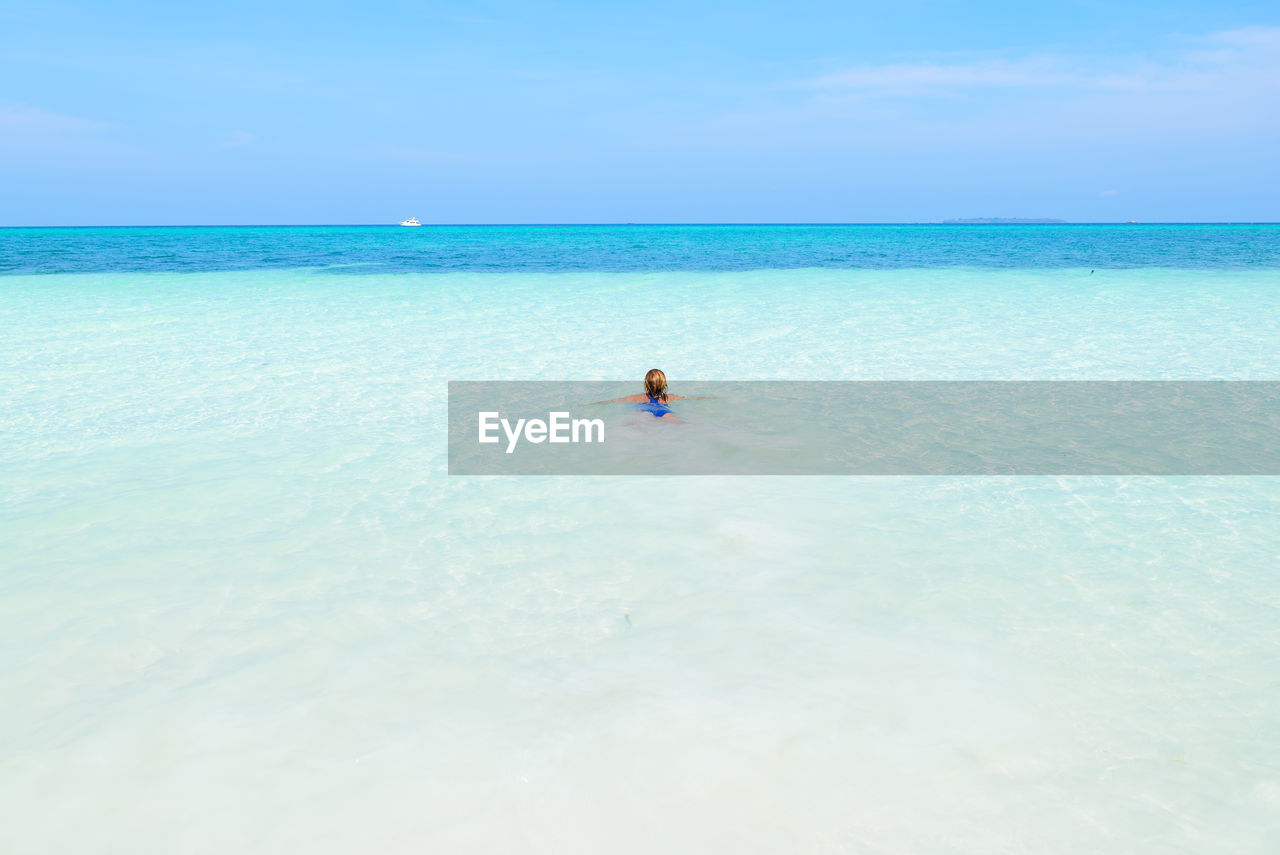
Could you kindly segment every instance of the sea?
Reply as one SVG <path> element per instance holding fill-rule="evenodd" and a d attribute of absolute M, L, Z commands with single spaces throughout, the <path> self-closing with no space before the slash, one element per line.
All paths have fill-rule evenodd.
<path fill-rule="evenodd" d="M 1280 380 L 1280 225 L 678 225 L 0 229 L 0 852 L 35 853 L 1275 853 L 1280 844 L 1280 480 L 1272 477 L 470 476 L 448 474 L 447 382 L 471 381 L 641 381 L 648 368 L 663 368 L 676 395 L 682 382 L 905 380 Z"/>

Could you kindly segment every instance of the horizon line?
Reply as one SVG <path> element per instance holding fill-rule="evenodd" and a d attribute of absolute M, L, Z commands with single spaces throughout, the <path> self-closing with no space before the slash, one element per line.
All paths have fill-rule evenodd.
<path fill-rule="evenodd" d="M 493 223 L 453 222 L 423 223 L 416 227 L 427 228 L 597 227 L 710 226 L 1032 226 L 1147 225 L 1280 225 L 1280 221 L 1261 220 L 1219 221 L 1149 220 L 1139 221 L 1127 220 L 1036 222 L 1029 218 L 1027 222 L 975 222 L 971 220 L 994 219 L 1015 220 L 1021 218 L 957 218 L 950 220 L 876 221 L 667 221 L 497 222 Z M 124 224 L 0 224 L 0 229 L 70 229 L 91 228 L 114 229 L 195 228 L 410 228 L 394 222 L 369 223 L 146 223 Z"/>

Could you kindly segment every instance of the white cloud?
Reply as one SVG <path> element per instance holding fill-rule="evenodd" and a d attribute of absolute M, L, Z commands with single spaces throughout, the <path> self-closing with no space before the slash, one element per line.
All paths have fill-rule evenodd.
<path fill-rule="evenodd" d="M 27 135 L 56 135 L 89 133 L 102 130 L 110 126 L 106 123 L 54 113 L 24 104 L 11 104 L 0 104 L 0 130 Z"/>
<path fill-rule="evenodd" d="M 803 82 L 803 87 L 824 90 L 860 90 L 883 95 L 924 94 L 935 91 L 977 87 L 1010 88 L 1060 85 L 1078 82 L 1078 77 L 1059 68 L 1055 62 L 1044 58 L 1034 58 L 1013 62 L 998 60 L 945 64 L 929 62 L 857 66 Z"/>
<path fill-rule="evenodd" d="M 1280 47 L 1280 27 L 1251 26 L 1212 33 L 1200 40 L 1206 44 L 1223 46 L 1228 48 L 1235 47 L 1261 47 L 1273 50 Z"/>
<path fill-rule="evenodd" d="M 257 137 L 252 133 L 241 130 L 233 130 L 226 134 L 221 143 L 222 147 L 227 148 L 235 148 L 247 145 L 255 141 Z"/>
<path fill-rule="evenodd" d="M 397 145 L 381 145 L 373 147 L 368 154 L 379 158 L 419 164 L 475 164 L 493 161 L 492 156 L 477 152 L 437 150 Z"/>
<path fill-rule="evenodd" d="M 1168 91 L 1211 91 L 1245 81 L 1253 85 L 1280 86 L 1280 27 L 1249 27 L 1183 40 L 1183 50 L 1172 52 L 1163 62 L 1130 58 L 1106 59 L 1086 55 L 1070 56 L 1033 55 L 1017 59 L 981 58 L 963 62 L 926 61 L 860 65 L 800 82 L 797 87 L 829 94 L 853 94 L 876 97 L 894 97 L 952 95 L 976 90 L 1070 88 L 1079 90 L 1135 92 Z"/>
<path fill-rule="evenodd" d="M 726 146 L 765 154 L 804 151 L 820 157 L 841 158 L 860 174 L 872 174 L 876 164 L 907 156 L 943 163 L 995 163 L 1002 159 L 1059 158 L 1056 169 L 1079 170 L 1077 180 L 1101 184 L 1085 193 L 1103 205 L 1099 193 L 1124 179 L 1126 199 L 1141 186 L 1127 177 L 1147 170 L 1170 169 L 1186 158 L 1203 171 L 1235 169 L 1240 157 L 1254 157 L 1264 181 L 1275 182 L 1271 161 L 1257 156 L 1280 132 L 1280 29 L 1258 28 L 1165 40 L 1160 49 L 1140 56 L 972 54 L 961 58 L 934 55 L 876 65 L 866 64 L 806 80 L 781 81 L 728 109 L 673 126 L 650 123 L 664 132 L 660 145 Z"/>

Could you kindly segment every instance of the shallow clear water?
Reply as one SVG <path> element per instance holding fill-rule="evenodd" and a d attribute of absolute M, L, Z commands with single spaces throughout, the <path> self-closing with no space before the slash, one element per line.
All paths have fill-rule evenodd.
<path fill-rule="evenodd" d="M 1266 478 L 464 478 L 445 475 L 445 382 L 450 379 L 628 379 L 657 364 L 680 379 L 1280 379 L 1280 270 L 1222 269 L 934 268 L 348 273 L 322 268 L 13 275 L 0 279 L 0 752 L 1 848 L 7 852 L 447 851 L 1272 852 L 1280 845 L 1280 682 L 1280 481 Z"/>

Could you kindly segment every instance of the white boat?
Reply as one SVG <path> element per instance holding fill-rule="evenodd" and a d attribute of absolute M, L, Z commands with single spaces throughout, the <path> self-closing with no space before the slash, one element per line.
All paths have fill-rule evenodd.
<path fill-rule="evenodd" d="M 411 217 L 407 219 L 400 222 L 400 226 L 420 226 L 421 224 L 416 217 Z"/>

